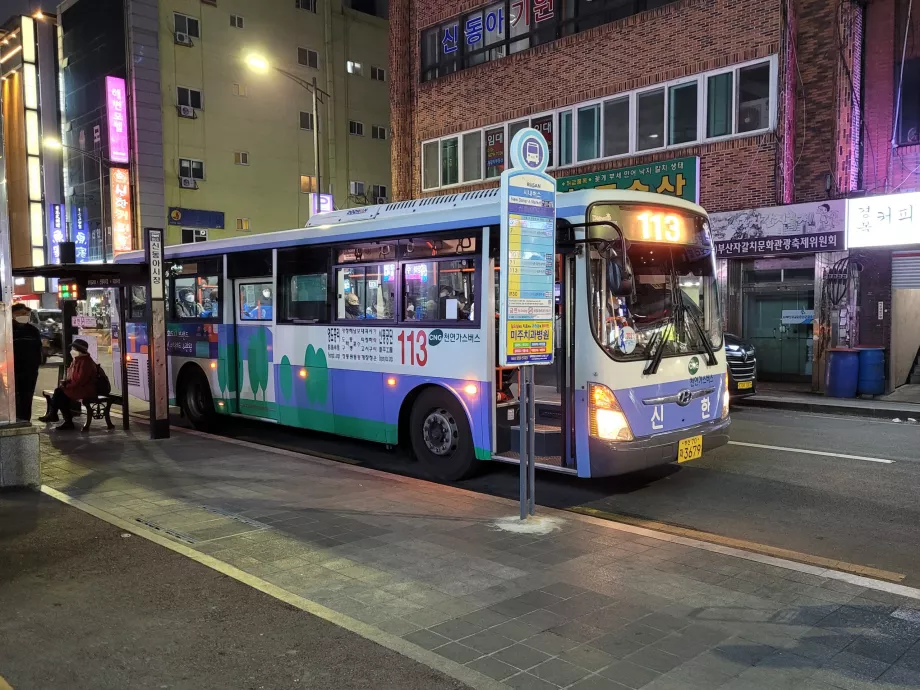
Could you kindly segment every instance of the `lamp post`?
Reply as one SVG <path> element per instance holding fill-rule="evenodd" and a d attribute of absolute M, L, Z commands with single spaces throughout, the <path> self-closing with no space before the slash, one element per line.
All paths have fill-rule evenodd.
<path fill-rule="evenodd" d="M 103 263 L 107 263 L 106 231 L 105 222 L 104 175 L 104 169 L 105 159 L 97 154 L 75 147 L 67 145 L 56 139 L 46 138 L 43 141 L 45 147 L 52 150 L 64 151 L 65 150 L 75 152 L 97 163 L 100 189 L 100 209 L 102 252 L 102 259 Z"/>
<path fill-rule="evenodd" d="M 319 144 L 319 120 L 318 103 L 325 104 L 324 97 L 331 99 L 331 95 L 318 86 L 316 76 L 309 82 L 283 69 L 270 64 L 266 58 L 257 54 L 251 54 L 246 59 L 247 67 L 256 72 L 265 73 L 273 69 L 311 93 L 314 120 L 313 126 L 314 161 L 316 184 L 315 193 L 322 194 L 320 159 Z"/>

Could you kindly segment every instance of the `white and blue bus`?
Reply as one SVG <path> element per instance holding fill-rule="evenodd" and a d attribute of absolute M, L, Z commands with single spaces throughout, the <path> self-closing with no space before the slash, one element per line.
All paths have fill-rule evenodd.
<path fill-rule="evenodd" d="M 497 367 L 500 200 L 495 189 L 318 214 L 305 228 L 166 248 L 169 397 L 195 427 L 208 429 L 226 415 L 390 444 L 406 444 L 432 477 L 449 481 L 464 478 L 486 460 L 518 462 L 517 371 Z M 557 217 L 555 363 L 537 369 L 537 466 L 586 478 L 617 475 L 665 463 L 690 460 L 727 442 L 729 425 L 727 383 L 714 255 L 706 212 L 697 205 L 671 197 L 630 191 L 594 190 L 559 194 Z M 130 394 L 147 399 L 147 347 L 143 288 L 136 288 L 124 330 Z M 121 262 L 142 261 L 140 251 L 118 256 Z"/>

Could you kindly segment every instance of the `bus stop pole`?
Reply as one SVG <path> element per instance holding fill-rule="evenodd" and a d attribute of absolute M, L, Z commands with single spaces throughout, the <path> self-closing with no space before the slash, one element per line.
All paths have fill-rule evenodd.
<path fill-rule="evenodd" d="M 148 315 L 147 319 L 148 337 L 150 435 L 153 440 L 170 438 L 169 421 L 165 309 L 164 272 L 164 230 L 160 228 L 145 228 L 146 254 L 149 276 L 147 295 Z"/>
<path fill-rule="evenodd" d="M 119 294 L 119 310 L 120 318 L 118 335 L 121 360 L 118 365 L 121 371 L 121 384 L 123 428 L 127 432 L 130 427 L 130 416 L 129 391 L 127 373 L 127 338 L 126 334 L 131 286 L 122 285 L 118 290 Z"/>
<path fill-rule="evenodd" d="M 529 389 L 527 380 L 529 367 L 523 365 L 519 370 L 519 422 L 520 426 L 519 439 L 519 472 L 520 520 L 526 519 L 529 507 L 528 490 L 529 485 L 528 458 L 529 453 L 527 447 L 529 436 L 528 430 L 529 424 L 528 414 L 529 408 L 527 397 Z"/>
<path fill-rule="evenodd" d="M 526 366 L 529 374 L 529 387 L 527 401 L 528 407 L 528 511 L 530 516 L 535 515 L 535 428 L 536 424 L 535 405 L 535 369 L 533 365 Z"/>
<path fill-rule="evenodd" d="M 523 521 L 529 515 L 535 515 L 535 400 L 534 365 L 525 365 L 520 367 L 519 392 L 520 414 L 519 468 L 520 474 L 520 517 Z"/>

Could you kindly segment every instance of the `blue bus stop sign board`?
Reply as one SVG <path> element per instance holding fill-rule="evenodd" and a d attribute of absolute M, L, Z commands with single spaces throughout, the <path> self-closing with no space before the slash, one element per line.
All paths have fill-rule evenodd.
<path fill-rule="evenodd" d="M 545 172 L 549 158 L 548 146 L 542 134 L 534 128 L 526 128 L 516 134 L 510 144 L 511 169 L 505 170 L 501 175 L 500 298 L 500 365 L 505 366 L 552 363 L 554 350 L 554 287 L 556 200 L 556 180 Z"/>

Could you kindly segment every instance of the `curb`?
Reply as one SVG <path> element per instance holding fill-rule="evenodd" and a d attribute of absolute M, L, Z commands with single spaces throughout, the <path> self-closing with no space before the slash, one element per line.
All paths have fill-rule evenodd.
<path fill-rule="evenodd" d="M 824 402 L 789 401 L 770 399 L 759 399 L 755 397 L 739 399 L 732 402 L 739 407 L 765 408 L 828 414 L 843 416 L 855 416 L 881 419 L 904 418 L 911 417 L 920 420 L 920 405 L 913 408 L 883 408 L 870 406 L 860 407 L 853 407 Z"/>

